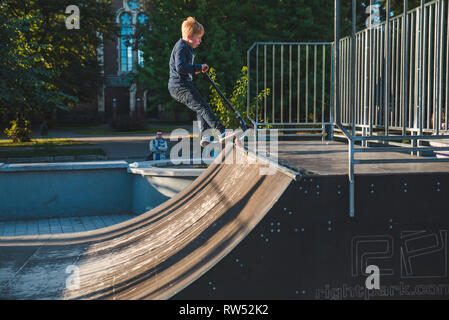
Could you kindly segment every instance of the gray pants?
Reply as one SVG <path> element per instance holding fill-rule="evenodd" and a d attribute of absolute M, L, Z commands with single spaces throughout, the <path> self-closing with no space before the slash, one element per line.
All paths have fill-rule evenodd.
<path fill-rule="evenodd" d="M 172 87 L 168 87 L 171 96 L 177 101 L 185 105 L 195 112 L 197 113 L 197 118 L 200 123 L 200 128 L 201 132 L 202 132 L 208 129 L 215 129 L 222 133 L 224 132 L 225 128 L 220 122 L 216 115 L 213 112 L 211 107 L 204 99 L 199 92 L 193 85 L 190 81 L 180 86 Z"/>

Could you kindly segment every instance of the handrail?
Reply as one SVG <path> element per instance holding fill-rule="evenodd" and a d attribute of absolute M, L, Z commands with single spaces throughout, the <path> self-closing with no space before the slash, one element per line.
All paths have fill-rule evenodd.
<path fill-rule="evenodd" d="M 438 162 L 449 160 L 433 158 L 355 160 L 354 155 L 360 152 L 408 152 L 418 155 L 426 151 L 445 151 L 449 148 L 438 146 L 426 147 L 423 142 L 449 139 L 447 127 L 449 127 L 449 56 L 449 26 L 446 22 L 449 17 L 449 4 L 443 0 L 435 0 L 428 3 L 421 0 L 421 6 L 408 10 L 408 1 L 404 0 L 404 13 L 392 18 L 388 13 L 386 20 L 375 27 L 356 32 L 356 0 L 352 1 L 352 18 L 353 22 L 352 35 L 340 39 L 340 0 L 334 0 L 334 42 L 255 42 L 248 51 L 248 115 L 250 110 L 250 98 L 251 64 L 250 53 L 256 50 L 256 80 L 259 75 L 258 65 L 259 53 L 259 46 L 263 46 L 264 54 L 268 51 L 266 46 L 272 45 L 273 59 L 272 69 L 275 69 L 275 45 L 281 46 L 281 72 L 280 83 L 273 87 L 272 100 L 274 105 L 275 95 L 280 95 L 281 122 L 274 117 L 268 122 L 266 109 L 263 121 L 259 121 L 256 110 L 255 127 L 269 124 L 289 127 L 309 124 L 311 126 L 332 124 L 330 138 L 333 139 L 333 130 L 339 131 L 348 142 L 349 215 L 354 218 L 354 165 L 373 163 Z M 331 46 L 329 119 L 315 122 L 302 121 L 299 116 L 299 101 L 297 122 L 291 121 L 284 121 L 282 117 L 284 96 L 283 87 L 290 86 L 291 80 L 284 82 L 283 67 L 283 46 L 288 46 L 291 62 L 291 47 L 298 44 L 298 62 L 300 54 L 299 45 L 306 48 L 306 60 L 309 54 L 309 48 L 313 48 L 315 56 L 313 73 L 314 79 L 313 93 L 316 98 L 316 47 L 322 45 Z M 405 147 L 378 147 L 372 150 L 367 148 L 369 141 L 399 146 L 398 140 L 410 141 L 410 145 Z M 305 78 L 306 112 L 308 105 L 309 78 Z M 441 119 L 443 114 L 443 96 L 446 100 L 445 119 Z M 386 0 L 386 11 L 390 12 L 390 0 Z M 306 74 L 310 74 L 308 59 L 306 61 Z M 441 125 L 442 120 L 448 124 L 444 129 Z M 444 44 L 443 35 L 447 35 L 447 44 Z M 327 54 L 323 53 L 323 65 Z M 296 74 L 302 74 L 299 66 Z M 289 96 L 289 108 L 291 108 L 291 96 Z M 298 100 L 301 93 L 298 86 Z M 258 80 L 254 86 L 258 90 Z M 262 73 L 266 76 L 266 67 Z"/>

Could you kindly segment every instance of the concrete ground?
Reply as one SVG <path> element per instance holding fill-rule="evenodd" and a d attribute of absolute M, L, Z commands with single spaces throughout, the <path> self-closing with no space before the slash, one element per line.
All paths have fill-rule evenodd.
<path fill-rule="evenodd" d="M 145 160 L 149 153 L 149 141 L 155 138 L 155 134 L 150 133 L 146 134 L 137 133 L 123 134 L 84 134 L 81 132 L 88 130 L 107 130 L 111 128 L 106 124 L 87 128 L 71 129 L 49 129 L 47 138 L 64 138 L 91 143 L 93 148 L 94 147 L 102 148 L 105 152 L 108 160 L 121 160 L 140 161 Z M 150 127 L 159 127 L 176 129 L 181 128 L 192 132 L 192 126 L 187 126 L 186 124 L 178 125 L 157 124 L 147 126 Z M 39 131 L 34 131 L 32 137 L 33 138 L 41 138 Z M 164 138 L 169 139 L 171 132 L 164 132 Z"/>
<path fill-rule="evenodd" d="M 0 221 L 0 237 L 31 235 L 54 234 L 81 232 L 92 230 L 109 226 L 120 223 L 136 216 L 133 214 L 116 214 L 112 215 L 92 216 L 61 218 L 36 219 L 26 220 L 20 220 Z"/>
<path fill-rule="evenodd" d="M 106 130 L 110 128 L 108 124 L 93 127 L 76 129 L 50 129 L 46 138 L 64 138 L 91 143 L 93 147 L 102 148 L 105 152 L 108 160 L 124 160 L 130 162 L 145 160 L 149 153 L 149 141 L 155 138 L 155 134 L 111 134 L 93 135 L 83 134 L 82 131 L 89 130 Z M 101 228 L 125 221 L 136 216 L 132 214 L 125 214 L 123 215 L 112 215 L 85 217 L 60 218 L 10 221 L 0 221 L 0 237 L 5 236 L 13 236 L 64 233 L 79 232 Z M 181 126 L 163 124 L 158 126 L 165 128 L 182 128 L 192 132 L 192 126 L 180 125 Z M 37 130 L 33 133 L 32 138 L 42 138 Z M 164 136 L 168 141 L 171 132 L 164 132 Z M 6 138 L 0 137 L 1 140 Z"/>

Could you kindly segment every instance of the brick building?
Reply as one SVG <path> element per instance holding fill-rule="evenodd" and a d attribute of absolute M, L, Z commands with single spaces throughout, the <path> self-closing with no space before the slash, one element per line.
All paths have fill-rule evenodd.
<path fill-rule="evenodd" d="M 105 122 L 109 121 L 116 115 L 128 114 L 133 117 L 143 117 L 147 109 L 147 91 L 138 83 L 131 82 L 130 75 L 135 68 L 136 64 L 143 64 L 143 55 L 141 51 L 136 49 L 129 37 L 135 32 L 136 25 L 140 23 L 146 23 L 148 17 L 143 13 L 143 0 L 112 0 L 112 5 L 114 9 L 116 22 L 119 26 L 120 34 L 112 40 L 106 41 L 102 47 L 98 48 L 98 55 L 104 70 L 102 70 L 104 81 L 103 85 L 98 88 L 98 93 L 96 101 L 80 104 L 75 107 L 69 112 L 57 111 L 57 120 L 63 122 L 83 122 L 99 120 Z"/>

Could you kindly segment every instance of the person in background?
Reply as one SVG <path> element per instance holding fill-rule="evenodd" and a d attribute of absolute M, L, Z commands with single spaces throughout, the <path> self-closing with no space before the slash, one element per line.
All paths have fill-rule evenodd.
<path fill-rule="evenodd" d="M 44 119 L 40 127 L 40 132 L 41 136 L 46 136 L 44 137 L 48 136 L 48 125 L 46 120 Z"/>
<path fill-rule="evenodd" d="M 152 155 L 153 160 L 165 160 L 166 158 L 166 153 L 168 149 L 167 141 L 163 138 L 162 134 L 163 133 L 159 131 L 156 135 L 156 138 L 150 141 L 149 145 L 150 151 Z"/>
<path fill-rule="evenodd" d="M 447 120 L 446 117 L 445 111 L 443 108 L 440 113 L 440 120 L 441 118 L 440 125 L 440 130 L 448 130 L 449 126 L 449 117 Z M 433 129 L 436 129 L 434 125 L 434 118 L 436 118 L 437 117 L 433 114 L 432 113 L 431 120 L 431 125 Z M 448 120 L 447 121 L 447 122 L 444 121 Z"/>

